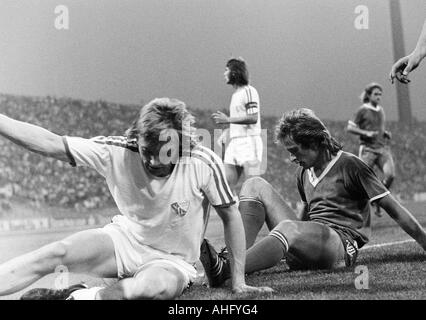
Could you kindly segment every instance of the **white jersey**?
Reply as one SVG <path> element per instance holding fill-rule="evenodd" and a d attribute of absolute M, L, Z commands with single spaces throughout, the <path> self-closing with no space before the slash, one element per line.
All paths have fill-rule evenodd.
<path fill-rule="evenodd" d="M 260 112 L 260 105 L 259 96 L 257 91 L 253 86 L 247 85 L 242 87 L 238 87 L 232 96 L 230 106 L 230 117 L 240 117 L 248 115 L 258 113 L 258 121 L 254 124 L 245 125 L 239 124 L 230 124 L 230 138 L 239 137 L 243 137 L 257 135 L 261 135 Z"/>
<path fill-rule="evenodd" d="M 90 139 L 71 137 L 64 137 L 64 142 L 71 165 L 86 166 L 92 167 L 105 177 L 109 189 L 119 210 L 126 218 L 124 227 L 136 241 L 167 253 L 179 256 L 189 263 L 195 263 L 199 257 L 199 250 L 204 230 L 203 206 L 206 207 L 206 199 L 214 206 L 228 206 L 236 202 L 225 178 L 224 167 L 219 157 L 210 150 L 201 146 L 196 146 L 191 152 L 191 156 L 183 156 L 175 166 L 170 176 L 166 178 L 153 178 L 146 170 L 142 162 L 135 140 L 129 140 L 124 137 L 97 137 Z"/>

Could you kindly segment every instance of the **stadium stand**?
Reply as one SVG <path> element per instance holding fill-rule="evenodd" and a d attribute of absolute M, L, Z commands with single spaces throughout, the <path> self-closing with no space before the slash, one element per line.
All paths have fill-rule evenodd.
<path fill-rule="evenodd" d="M 75 208 L 77 212 L 85 212 L 90 209 L 110 207 L 114 204 L 104 180 L 93 170 L 82 168 L 73 168 L 67 164 L 31 153 L 4 139 L 0 139 L 1 154 L 0 159 L 0 217 L 7 211 L 8 199 L 15 197 L 30 200 L 35 206 L 45 204 L 71 208 Z M 42 126 L 60 135 L 80 136 L 87 138 L 100 135 L 122 135 L 140 109 L 137 105 L 124 105 L 102 101 L 86 101 L 67 98 L 19 96 L 0 94 L 0 112 L 16 119 Z M 426 122 L 416 122 L 410 129 L 397 122 L 388 122 L 389 129 L 393 132 L 392 149 L 396 162 L 396 179 L 392 192 L 403 200 L 412 200 L 416 194 L 425 193 L 426 169 Z M 277 117 L 262 117 L 262 127 L 268 130 L 267 152 L 268 156 L 267 170 L 264 176 L 274 186 L 294 205 L 299 200 L 294 177 L 296 166 L 289 161 L 286 152 L 274 144 L 273 133 Z M 355 137 L 345 132 L 346 121 L 326 121 L 326 124 L 334 136 L 342 142 L 346 151 L 357 153 L 358 143 Z M 197 118 L 197 127 L 206 129 L 213 134 L 214 124 L 210 117 L 212 111 L 195 109 L 193 111 Z"/>

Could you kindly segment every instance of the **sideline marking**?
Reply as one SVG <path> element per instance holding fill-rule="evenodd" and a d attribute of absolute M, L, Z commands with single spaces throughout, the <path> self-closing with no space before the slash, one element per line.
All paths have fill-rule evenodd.
<path fill-rule="evenodd" d="M 415 240 L 413 239 L 408 239 L 406 240 L 398 241 L 385 243 L 372 245 L 368 245 L 360 249 L 361 250 L 367 250 L 376 248 L 389 246 L 402 244 L 406 243 L 415 242 Z"/>

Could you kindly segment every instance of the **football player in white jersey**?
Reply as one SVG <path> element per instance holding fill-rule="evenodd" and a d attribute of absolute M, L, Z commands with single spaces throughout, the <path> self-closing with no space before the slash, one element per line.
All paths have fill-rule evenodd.
<path fill-rule="evenodd" d="M 22 299 L 172 299 L 178 297 L 196 277 L 195 265 L 200 253 L 200 246 L 208 215 L 205 210 L 210 202 L 223 220 L 225 239 L 233 257 L 233 278 L 232 288 L 234 292 L 261 291 L 271 291 L 270 287 L 258 288 L 247 286 L 244 277 L 245 255 L 245 242 L 243 225 L 225 176 L 223 166 L 219 158 L 210 150 L 195 144 L 192 137 L 194 117 L 187 111 L 185 104 L 178 100 L 163 98 L 153 100 L 142 108 L 138 117 L 123 137 L 97 137 L 90 139 L 57 135 L 43 128 L 0 115 L 0 135 L 31 151 L 69 163 L 73 166 L 90 166 L 103 176 L 121 214 L 114 217 L 111 223 L 102 228 L 82 231 L 0 265 L 0 295 L 7 295 L 23 289 L 42 277 L 53 272 L 59 266 L 64 266 L 71 272 L 84 273 L 106 278 L 116 277 L 121 280 L 111 286 L 89 288 L 79 285 L 60 290 L 38 288 L 25 293 Z"/>
<path fill-rule="evenodd" d="M 228 181 L 232 189 L 236 191 L 239 180 L 243 176 L 244 180 L 251 176 L 256 176 L 261 174 L 263 145 L 261 137 L 260 110 L 260 105 L 259 96 L 257 90 L 249 84 L 249 75 L 245 61 L 241 58 L 232 58 L 227 62 L 224 75 L 226 83 L 233 86 L 234 92 L 231 99 L 229 116 L 220 111 L 213 113 L 212 117 L 216 124 L 229 124 L 229 132 L 225 131 L 218 142 L 226 145 L 226 149 L 224 159 L 225 168 Z"/>

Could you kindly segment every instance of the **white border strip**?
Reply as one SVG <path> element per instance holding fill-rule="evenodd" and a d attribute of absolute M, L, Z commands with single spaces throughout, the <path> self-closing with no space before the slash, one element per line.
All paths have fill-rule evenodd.
<path fill-rule="evenodd" d="M 376 196 L 370 199 L 369 202 L 372 203 L 372 202 L 384 197 L 388 195 L 389 193 L 390 195 L 390 191 L 387 191 L 382 194 Z"/>
<path fill-rule="evenodd" d="M 372 245 L 368 245 L 360 249 L 361 250 L 366 250 L 378 248 L 390 246 L 403 244 L 408 243 L 415 242 L 415 240 L 413 239 L 408 239 L 406 240 L 398 241 L 386 243 Z"/>

